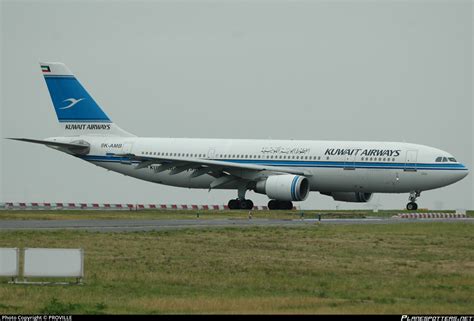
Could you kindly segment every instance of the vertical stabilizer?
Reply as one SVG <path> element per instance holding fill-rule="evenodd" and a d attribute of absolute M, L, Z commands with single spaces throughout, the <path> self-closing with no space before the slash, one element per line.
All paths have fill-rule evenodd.
<path fill-rule="evenodd" d="M 44 76 L 53 104 L 58 120 L 65 132 L 67 136 L 84 135 L 117 136 L 134 136 L 123 130 L 114 123 L 85 89 L 68 68 L 62 63 L 48 63 L 40 63 L 42 72 Z"/>

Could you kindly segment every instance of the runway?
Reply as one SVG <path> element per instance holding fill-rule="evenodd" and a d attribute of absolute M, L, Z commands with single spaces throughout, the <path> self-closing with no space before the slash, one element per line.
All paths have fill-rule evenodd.
<path fill-rule="evenodd" d="M 415 223 L 442 222 L 461 222 L 474 223 L 474 218 L 436 219 L 411 219 L 389 218 L 359 218 L 355 219 L 323 219 L 320 221 L 317 219 L 295 219 L 291 220 L 279 219 L 218 219 L 206 220 L 202 219 L 182 220 L 10 220 L 0 221 L 0 231 L 41 230 L 49 231 L 62 230 L 79 230 L 107 232 L 159 231 L 193 228 L 213 228 L 242 227 L 298 227 L 315 225 L 320 224 L 324 225 L 329 224 L 392 224 Z"/>

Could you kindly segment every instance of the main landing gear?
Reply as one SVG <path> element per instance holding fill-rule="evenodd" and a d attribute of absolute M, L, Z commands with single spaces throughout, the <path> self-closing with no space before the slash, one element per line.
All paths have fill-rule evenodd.
<path fill-rule="evenodd" d="M 231 199 L 228 203 L 228 208 L 231 210 L 235 210 L 239 209 L 244 210 L 249 210 L 253 209 L 254 205 L 252 201 L 248 199 L 245 199 L 245 196 L 247 188 L 244 184 L 238 190 L 238 199 Z M 270 200 L 268 203 L 268 209 L 273 210 L 289 210 L 293 209 L 293 202 L 289 201 Z"/>
<path fill-rule="evenodd" d="M 245 210 L 249 210 L 253 209 L 254 204 L 251 200 L 247 199 L 245 199 L 245 195 L 247 190 L 247 186 L 245 185 L 241 185 L 238 189 L 238 197 L 237 199 L 233 199 L 228 202 L 228 208 L 232 210 L 239 209 Z"/>
<path fill-rule="evenodd" d="M 242 199 L 236 198 L 238 199 L 233 199 L 228 202 L 228 208 L 232 210 L 239 209 L 245 210 L 249 210 L 253 209 L 254 204 L 251 200 L 247 199 Z M 270 200 L 268 203 L 268 209 L 273 210 L 289 210 L 293 209 L 293 203 L 290 201 L 286 201 Z"/>
<path fill-rule="evenodd" d="M 410 202 L 406 205 L 407 210 L 415 210 L 415 212 L 418 208 L 418 206 L 416 202 L 415 202 L 418 197 L 420 196 L 421 192 L 422 191 L 414 191 L 410 192 L 409 200 Z"/>
<path fill-rule="evenodd" d="M 238 199 L 233 199 L 228 202 L 228 208 L 231 209 L 238 209 L 249 210 L 253 209 L 254 204 L 253 203 L 251 200 L 247 199 L 242 199 L 236 198 Z"/>
<path fill-rule="evenodd" d="M 270 200 L 268 203 L 268 208 L 271 210 L 289 210 L 293 209 L 293 203 L 290 201 L 286 201 Z"/>

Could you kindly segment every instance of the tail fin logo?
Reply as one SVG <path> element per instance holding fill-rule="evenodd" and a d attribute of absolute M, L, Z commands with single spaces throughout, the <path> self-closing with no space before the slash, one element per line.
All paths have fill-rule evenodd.
<path fill-rule="evenodd" d="M 70 104 L 64 107 L 60 108 L 58 108 L 62 110 L 71 108 L 81 101 L 85 99 L 85 98 L 76 99 L 74 98 L 69 98 L 62 101 L 65 102 L 70 102 Z"/>

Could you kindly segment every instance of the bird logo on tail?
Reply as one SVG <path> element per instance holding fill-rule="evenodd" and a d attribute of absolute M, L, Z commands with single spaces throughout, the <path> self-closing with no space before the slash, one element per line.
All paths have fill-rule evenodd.
<path fill-rule="evenodd" d="M 85 99 L 85 98 L 76 99 L 74 98 L 69 98 L 62 101 L 65 102 L 70 102 L 70 104 L 64 107 L 60 108 L 58 108 L 62 110 L 71 108 L 81 101 Z"/>

